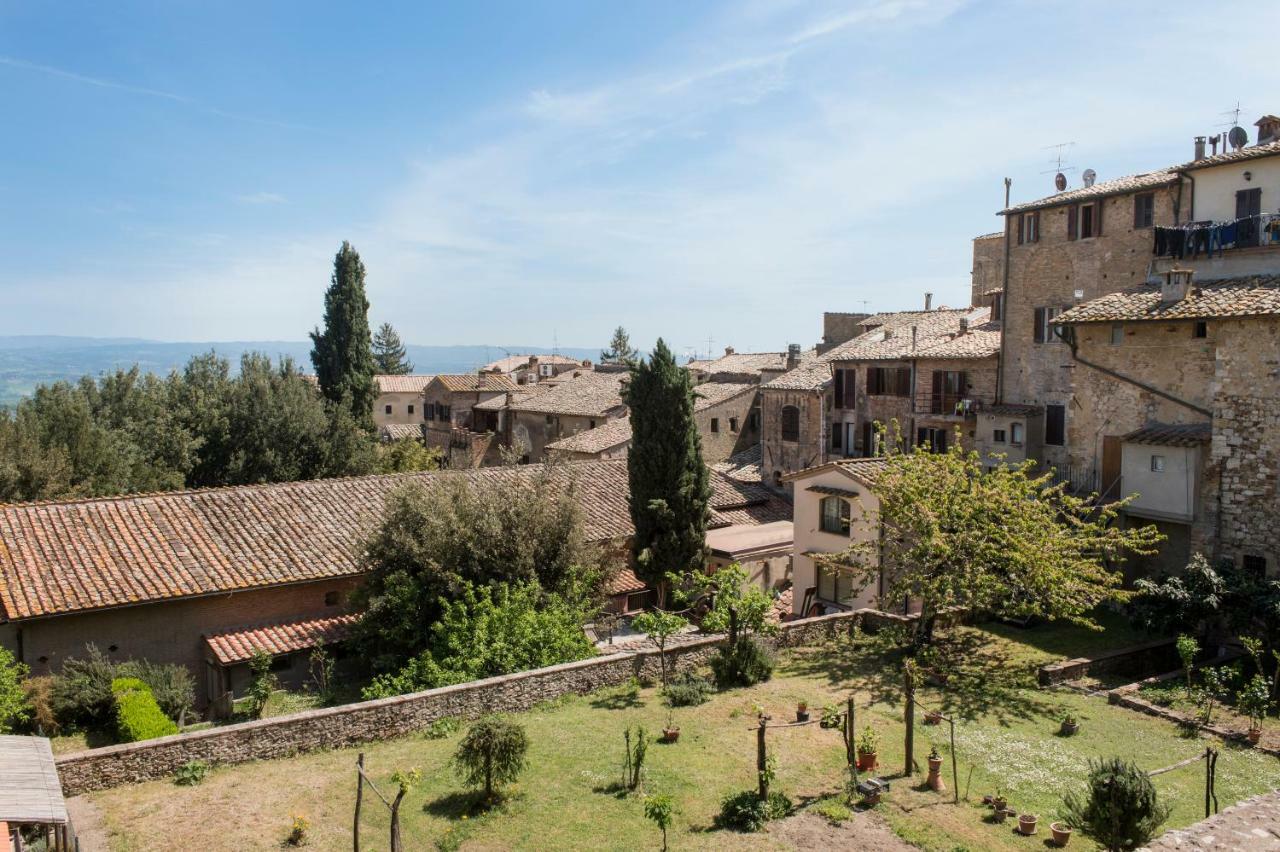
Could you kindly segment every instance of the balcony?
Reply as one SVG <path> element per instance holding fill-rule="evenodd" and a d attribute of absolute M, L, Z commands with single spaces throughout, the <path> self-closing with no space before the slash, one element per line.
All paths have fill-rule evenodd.
<path fill-rule="evenodd" d="M 979 411 L 992 402 L 990 398 L 971 393 L 962 394 L 951 392 L 934 393 L 930 392 L 920 392 L 915 396 L 914 414 L 961 420 L 975 417 Z"/>

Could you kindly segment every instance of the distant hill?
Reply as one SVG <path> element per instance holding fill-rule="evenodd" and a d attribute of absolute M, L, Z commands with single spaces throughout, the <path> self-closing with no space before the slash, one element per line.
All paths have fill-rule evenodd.
<path fill-rule="evenodd" d="M 43 336 L 0 336 L 0 407 L 11 406 L 32 392 L 37 385 L 63 380 L 74 380 L 86 374 L 95 376 L 119 368 L 126 369 L 137 363 L 144 371 L 162 374 L 180 368 L 193 356 L 213 350 L 236 365 L 244 351 L 262 351 L 273 357 L 292 357 L 305 372 L 311 372 L 309 341 L 164 342 L 141 339 Z M 552 351 L 544 347 L 506 345 L 410 346 L 406 349 L 417 373 L 467 373 L 508 354 L 544 354 Z M 560 347 L 558 353 L 572 357 L 598 359 L 600 348 Z"/>

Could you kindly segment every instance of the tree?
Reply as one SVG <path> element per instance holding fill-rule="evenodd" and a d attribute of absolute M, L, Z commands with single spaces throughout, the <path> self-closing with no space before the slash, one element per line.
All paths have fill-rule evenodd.
<path fill-rule="evenodd" d="M 667 574 L 684 575 L 702 571 L 705 565 L 705 540 L 711 493 L 709 474 L 701 455 L 700 439 L 694 416 L 694 392 L 688 372 L 679 367 L 665 343 L 660 338 L 648 361 L 634 365 L 623 396 L 630 409 L 632 445 L 628 455 L 629 509 L 634 526 L 633 551 L 638 577 L 659 590 L 660 601 L 665 602 Z"/>
<path fill-rule="evenodd" d="M 375 368 L 367 316 L 369 307 L 364 284 L 365 268 L 354 248 L 345 240 L 335 258 L 331 283 L 325 294 L 324 330 L 316 329 L 310 334 L 313 345 L 311 358 L 322 394 L 332 403 L 346 405 L 356 422 L 367 429 L 372 429 L 372 410 L 377 394 L 373 379 Z"/>
<path fill-rule="evenodd" d="M 251 675 L 251 681 L 247 691 L 249 702 L 249 715 L 253 718 L 257 719 L 261 717 L 271 696 L 279 686 L 278 679 L 272 671 L 272 656 L 261 649 L 255 649 L 249 661 L 249 667 Z"/>
<path fill-rule="evenodd" d="M 632 365 L 639 359 L 639 352 L 631 346 L 628 333 L 623 326 L 618 326 L 613 333 L 608 349 L 602 351 L 600 357 L 601 363 L 610 363 Z"/>
<path fill-rule="evenodd" d="M 413 365 L 408 359 L 406 349 L 392 324 L 383 322 L 372 339 L 372 351 L 376 372 L 382 375 L 407 375 L 413 372 Z"/>
<path fill-rule="evenodd" d="M 675 810 L 672 796 L 665 794 L 645 796 L 644 805 L 644 813 L 646 818 L 654 822 L 661 830 L 663 840 L 662 851 L 666 852 L 668 848 L 667 833 L 673 821 Z"/>
<path fill-rule="evenodd" d="M 426 446 L 422 441 L 414 438 L 406 438 L 379 444 L 377 451 L 377 470 L 381 473 L 393 473 L 438 470 L 443 455 L 440 449 Z"/>
<path fill-rule="evenodd" d="M 31 708 L 23 682 L 29 673 L 28 667 L 17 660 L 7 648 L 0 646 L 0 734 L 9 734 L 14 732 L 30 718 Z"/>
<path fill-rule="evenodd" d="M 1088 627 L 1096 627 L 1091 614 L 1101 602 L 1126 600 L 1120 573 L 1108 567 L 1130 553 L 1152 554 L 1162 536 L 1151 526 L 1124 529 L 1116 520 L 1127 500 L 1101 504 L 1068 494 L 1049 474 L 1033 475 L 1034 462 L 985 470 L 979 454 L 963 450 L 957 441 L 946 453 L 932 453 L 922 446 L 908 452 L 891 452 L 873 487 L 879 501 L 880 536 L 854 543 L 846 552 L 821 560 L 827 566 L 849 572 L 864 585 L 886 571 L 886 602 L 920 602 L 917 642 L 930 642 L 938 613 L 951 608 L 993 613 L 1005 617 L 1060 619 Z"/>
<path fill-rule="evenodd" d="M 486 801 L 493 801 L 498 785 L 515 782 L 525 767 L 528 739 L 523 727 L 506 720 L 491 717 L 478 720 L 472 725 L 453 756 L 453 765 L 468 786 L 482 786 Z"/>
<path fill-rule="evenodd" d="M 665 651 L 667 640 L 688 625 L 687 618 L 659 609 L 638 614 L 632 621 L 633 630 L 647 634 L 657 645 L 660 652 L 660 666 L 662 686 L 665 690 L 667 683 L 667 664 Z"/>
<path fill-rule="evenodd" d="M 442 599 L 439 619 L 432 624 L 430 646 L 395 674 L 377 677 L 364 692 L 366 698 L 385 697 L 580 660 L 593 655 L 594 649 L 583 630 L 584 613 L 531 583 L 490 587 L 464 583 L 451 600 Z"/>
<path fill-rule="evenodd" d="M 509 475 L 489 480 L 447 473 L 431 478 L 430 489 L 419 483 L 403 486 L 388 497 L 382 519 L 362 546 L 362 560 L 367 570 L 366 581 L 356 593 L 354 603 L 365 611 L 354 637 L 364 657 L 377 673 L 394 672 L 430 646 L 433 636 L 428 627 L 442 615 L 441 599 L 455 597 L 466 583 L 495 586 L 536 582 L 543 591 L 558 596 L 569 607 L 583 612 L 598 601 L 603 574 L 600 550 L 587 541 L 570 470 L 543 465 L 509 469 Z"/>
<path fill-rule="evenodd" d="M 1169 807 L 1158 802 L 1155 788 L 1147 774 L 1135 765 L 1116 758 L 1096 762 L 1091 760 L 1086 795 L 1068 793 L 1064 801 L 1064 815 L 1068 824 L 1083 831 L 1108 850 L 1133 849 L 1146 844 L 1169 815 Z"/>
<path fill-rule="evenodd" d="M 738 562 L 705 576 L 705 591 L 712 596 L 712 604 L 701 623 L 702 630 L 710 632 L 776 633 L 776 625 L 768 619 L 775 601 L 759 585 L 749 582 L 746 570 Z"/>

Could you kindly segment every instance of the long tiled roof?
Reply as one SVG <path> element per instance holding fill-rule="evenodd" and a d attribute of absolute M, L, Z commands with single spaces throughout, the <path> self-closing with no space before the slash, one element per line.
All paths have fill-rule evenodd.
<path fill-rule="evenodd" d="M 916 357 L 922 359 L 980 359 L 994 356 L 999 354 L 1001 343 L 1001 323 L 989 321 L 976 325 L 971 325 L 964 334 L 957 333 L 950 340 L 944 340 L 917 351 Z"/>
<path fill-rule="evenodd" d="M 451 392 L 499 392 L 517 389 L 517 385 L 506 375 L 494 373 L 474 374 L 447 374 L 435 376 L 435 380 L 439 382 L 445 389 Z"/>
<path fill-rule="evenodd" d="M 560 366 L 576 366 L 584 364 L 581 360 L 553 354 L 525 354 L 508 356 L 485 365 L 482 369 L 486 371 L 497 370 L 503 373 L 510 373 L 528 365 L 531 358 L 537 358 L 539 364 L 550 364 Z"/>
<path fill-rule="evenodd" d="M 762 468 L 762 451 L 760 443 L 756 443 L 723 461 L 713 464 L 712 469 L 734 480 L 753 483 L 759 483 L 763 481 Z"/>
<path fill-rule="evenodd" d="M 876 327 L 826 352 L 823 357 L 830 363 L 878 360 L 902 360 L 916 358 L 987 358 L 999 352 L 999 325 L 990 322 L 990 308 L 953 309 L 941 308 L 929 311 L 913 311 L 872 315 L 863 324 Z M 968 319 L 969 331 L 960 334 L 960 319 Z M 913 349 L 912 327 L 916 330 Z"/>
<path fill-rule="evenodd" d="M 512 410 L 540 413 L 587 416 L 602 416 L 624 405 L 621 396 L 621 385 L 630 375 L 624 372 L 616 373 L 586 372 L 545 391 L 511 405 Z"/>
<path fill-rule="evenodd" d="M 1096 183 L 1090 187 L 1081 187 L 1031 201 L 1013 205 L 998 213 L 1004 215 L 1051 207 L 1151 189 L 1174 184 L 1179 180 L 1175 170 L 1170 169 L 1123 177 Z"/>
<path fill-rule="evenodd" d="M 632 436 L 629 416 L 617 419 L 548 444 L 548 449 L 564 452 L 596 453 L 628 443 Z M 695 387 L 695 411 L 701 411 L 740 396 L 757 391 L 757 385 L 748 383 L 732 383 L 708 382 Z"/>
<path fill-rule="evenodd" d="M 433 375 L 375 375 L 374 379 L 380 393 L 421 393 L 434 377 Z"/>
<path fill-rule="evenodd" d="M 1205 423 L 1181 424 L 1165 424 L 1153 423 L 1122 436 L 1121 441 L 1132 443 L 1171 446 L 1190 447 L 1209 442 L 1212 434 L 1211 424 Z"/>
<path fill-rule="evenodd" d="M 832 380 L 829 352 L 820 355 L 815 352 L 806 353 L 797 367 L 766 383 L 762 386 L 764 390 L 785 390 L 822 391 Z"/>
<path fill-rule="evenodd" d="M 1189 162 L 1177 167 L 1177 171 L 1188 171 L 1261 158 L 1280 155 L 1280 140 L 1263 145 L 1253 145 L 1234 151 L 1228 151 L 1206 157 L 1199 160 Z"/>
<path fill-rule="evenodd" d="M 719 374 L 748 374 L 768 370 L 781 370 L 786 368 L 787 352 L 741 353 L 735 352 L 715 359 L 697 359 L 691 361 L 685 366 L 692 370 L 701 371 L 713 376 Z"/>
<path fill-rule="evenodd" d="M 407 424 L 393 423 L 382 426 L 380 432 L 385 438 L 392 440 L 401 440 L 409 438 L 420 439 L 423 435 L 423 428 L 425 424 Z"/>
<path fill-rule="evenodd" d="M 1111 294 L 1081 304 L 1056 316 L 1053 322 L 1063 324 L 1098 322 L 1181 320 L 1280 315 L 1280 274 L 1223 279 L 1195 286 L 1187 297 L 1176 302 L 1162 303 L 1159 285 L 1148 285 L 1132 290 Z"/>
<path fill-rule="evenodd" d="M 545 382 L 540 382 L 535 384 L 528 384 L 519 386 L 519 390 L 513 392 L 512 401 L 514 408 L 519 408 L 521 403 L 540 393 L 544 393 L 555 386 Z M 505 409 L 508 405 L 506 394 L 477 402 L 472 408 L 476 411 L 499 411 Z"/>
<path fill-rule="evenodd" d="M 258 650 L 273 656 L 317 647 L 322 644 L 331 644 L 346 639 L 359 618 L 357 614 L 340 615 L 248 627 L 206 635 L 205 641 L 220 664 L 229 665 L 250 660 Z"/>
<path fill-rule="evenodd" d="M 13 620 L 354 575 L 361 571 L 356 555 L 357 543 L 378 520 L 388 494 L 405 483 L 431 488 L 448 478 L 513 486 L 537 474 L 539 465 L 370 476 L 97 499 L 0 506 L 0 617 Z M 555 482 L 572 489 L 583 511 L 586 538 L 597 542 L 624 539 L 633 533 L 627 502 L 629 490 L 626 461 L 589 461 L 554 467 Z M 789 507 L 761 487 L 733 481 L 713 472 L 712 524 L 766 522 L 789 517 Z"/>

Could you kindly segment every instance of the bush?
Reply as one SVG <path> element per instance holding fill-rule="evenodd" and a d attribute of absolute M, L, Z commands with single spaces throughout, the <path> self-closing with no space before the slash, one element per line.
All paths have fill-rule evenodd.
<path fill-rule="evenodd" d="M 10 733 L 26 723 L 31 714 L 31 709 L 28 692 L 23 682 L 29 670 L 25 664 L 18 662 L 9 650 L 0 646 L 0 734 Z"/>
<path fill-rule="evenodd" d="M 116 665 L 91 644 L 86 647 L 87 656 L 83 658 L 69 658 L 64 661 L 60 674 L 54 678 L 51 694 L 52 710 L 61 725 L 68 728 L 105 728 L 111 725 L 115 716 L 115 704 L 112 692 L 112 682 L 116 676 Z"/>
<path fill-rule="evenodd" d="M 672 676 L 664 692 L 667 702 L 673 707 L 693 706 L 700 705 L 706 702 L 713 691 L 713 685 L 705 678 L 692 671 L 685 671 Z"/>
<path fill-rule="evenodd" d="M 263 713 L 272 694 L 278 687 L 278 679 L 271 670 L 273 660 L 271 656 L 261 649 L 256 649 L 248 663 L 251 674 L 251 682 L 247 690 L 248 706 L 248 711 L 252 718 L 257 719 L 262 718 Z"/>
<path fill-rule="evenodd" d="M 718 827 L 747 832 L 756 832 L 762 830 L 769 821 L 782 818 L 790 814 L 792 807 L 790 799 L 780 792 L 771 791 L 767 800 L 762 801 L 755 791 L 743 791 L 726 797 L 722 802 L 721 810 L 715 821 Z"/>
<path fill-rule="evenodd" d="M 136 678 L 116 678 L 111 685 L 116 707 L 116 723 L 118 736 L 122 742 L 135 742 L 178 733 L 177 725 L 163 713 L 146 683 Z"/>
<path fill-rule="evenodd" d="M 158 663 L 146 660 L 131 660 L 117 666 L 117 677 L 135 677 L 143 681 L 150 689 L 156 701 L 165 715 L 175 720 L 180 720 L 194 711 L 195 697 L 195 681 L 189 670 L 183 665 Z"/>
<path fill-rule="evenodd" d="M 738 686 L 752 686 L 771 678 L 774 665 L 773 657 L 764 646 L 753 637 L 741 637 L 731 644 L 720 648 L 710 661 L 716 685 L 720 688 L 726 688 Z"/>
<path fill-rule="evenodd" d="M 26 700 L 31 709 L 31 719 L 37 733 L 46 736 L 56 736 L 59 732 L 60 726 L 54 713 L 52 704 L 53 676 L 46 675 L 27 679 L 23 684 L 26 694 Z"/>
<path fill-rule="evenodd" d="M 852 818 L 854 813 L 847 805 L 835 799 L 824 799 L 812 807 L 813 812 L 825 818 L 832 825 L 838 825 Z"/>
<path fill-rule="evenodd" d="M 199 760 L 194 760 L 186 763 L 177 770 L 174 780 L 178 786 L 195 786 L 203 781 L 209 770 L 209 766 L 206 762 Z"/>
<path fill-rule="evenodd" d="M 445 739 L 453 735 L 460 728 L 460 721 L 455 717 L 445 717 L 435 720 L 428 724 L 424 732 L 424 738 L 433 740 Z"/>
<path fill-rule="evenodd" d="M 1068 824 L 1083 831 L 1108 850 L 1132 849 L 1143 845 L 1152 838 L 1169 813 L 1169 807 L 1158 803 L 1155 789 L 1147 774 L 1135 765 L 1116 758 L 1096 762 L 1090 761 L 1087 793 L 1082 797 L 1070 792 L 1065 798 L 1063 815 Z"/>
<path fill-rule="evenodd" d="M 499 718 L 487 718 L 476 721 L 464 737 L 453 757 L 454 766 L 467 785 L 483 787 L 487 799 L 492 799 L 497 785 L 514 782 L 526 766 L 525 757 L 528 746 L 528 737 L 520 725 Z"/>

